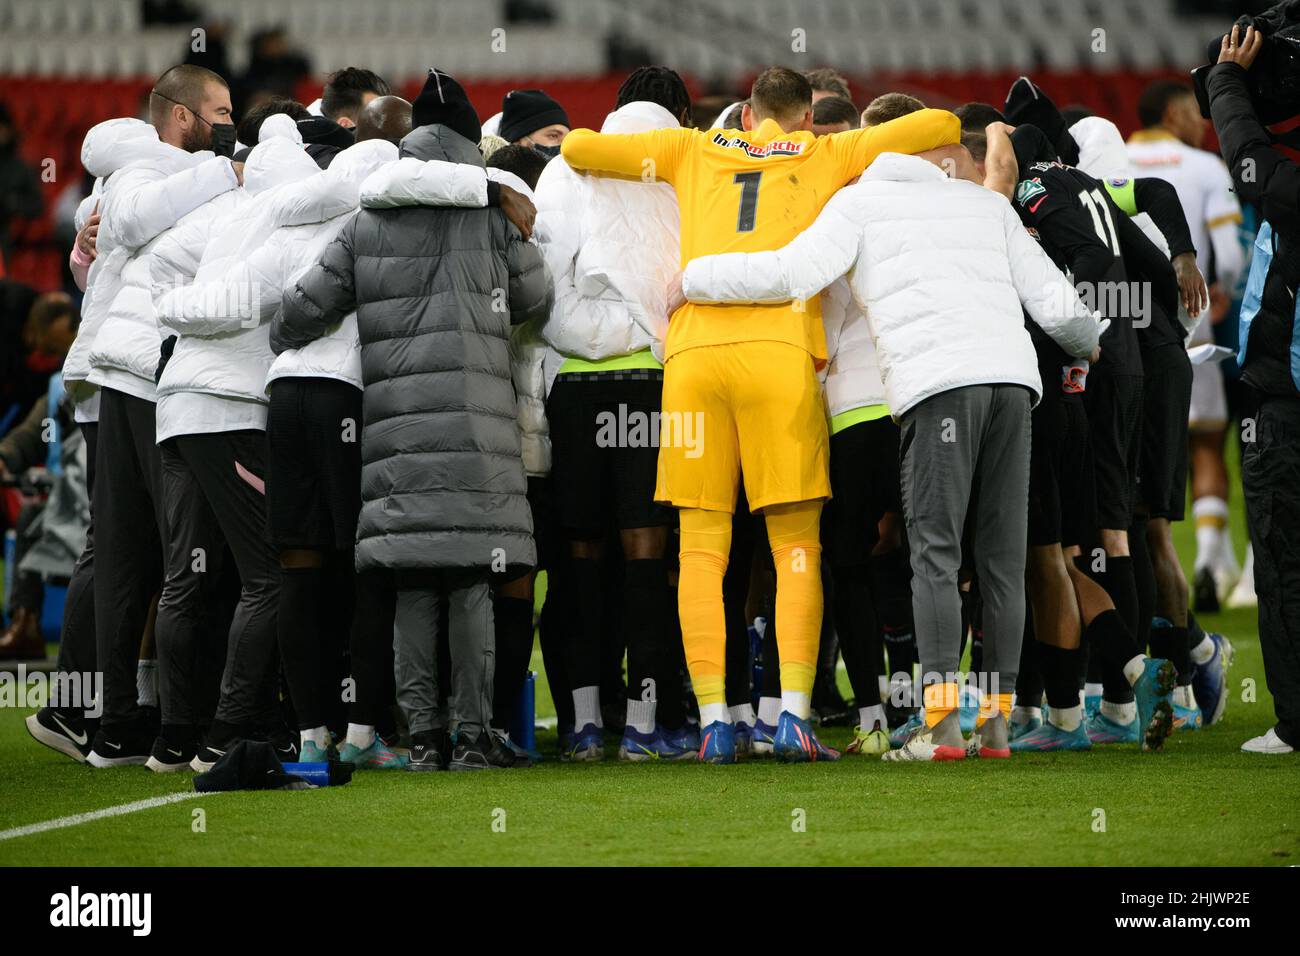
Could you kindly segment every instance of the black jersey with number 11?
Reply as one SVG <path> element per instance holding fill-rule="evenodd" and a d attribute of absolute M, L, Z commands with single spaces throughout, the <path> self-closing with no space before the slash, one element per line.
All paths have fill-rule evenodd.
<path fill-rule="evenodd" d="M 1095 368 L 1117 375 L 1141 375 L 1142 367 L 1134 322 L 1148 322 L 1140 289 L 1130 287 L 1115 223 L 1123 215 L 1100 182 L 1072 167 L 1056 162 L 1034 162 L 1023 169 L 1012 203 L 1024 224 L 1034 233 L 1057 266 L 1070 275 L 1085 305 L 1111 321 L 1101 340 L 1101 357 Z"/>

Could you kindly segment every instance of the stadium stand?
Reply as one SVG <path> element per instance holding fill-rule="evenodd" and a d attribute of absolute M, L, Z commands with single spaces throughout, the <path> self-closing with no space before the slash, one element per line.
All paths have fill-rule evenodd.
<path fill-rule="evenodd" d="M 682 71 L 697 94 L 745 89 L 758 69 L 773 62 L 795 67 L 834 66 L 849 76 L 860 103 L 887 89 L 904 89 L 939 107 L 974 99 L 998 103 L 1016 76 L 1031 71 L 1061 104 L 1079 103 L 1116 118 L 1125 133 L 1136 124 L 1135 104 L 1140 90 L 1157 75 L 1183 76 L 1201 57 L 1211 21 L 1172 15 L 1177 0 L 1044 0 L 1028 5 L 1016 0 L 955 3 L 938 0 L 831 0 L 810 5 L 794 0 L 645 0 L 631 5 L 610 0 L 540 0 L 529 19 L 511 22 L 517 7 L 502 0 L 411 4 L 402 0 L 230 0 L 201 8 L 224 25 L 224 50 L 232 76 L 248 67 L 250 36 L 280 27 L 310 59 L 313 78 L 295 90 L 304 103 L 318 97 L 321 76 L 346 65 L 376 65 L 411 97 L 431 64 L 462 78 L 485 119 L 511 88 L 542 85 L 565 106 L 576 126 L 600 122 L 628 65 L 626 51 L 641 62 L 664 62 Z M 182 57 L 208 19 L 162 26 L 147 19 L 142 0 L 0 0 L 0 101 L 7 103 L 22 138 L 22 154 L 45 174 L 46 218 L 15 225 L 16 247 L 5 271 L 42 290 L 61 287 L 64 269 L 48 213 L 63 188 L 80 177 L 78 148 L 87 128 L 108 116 L 135 115 L 152 78 Z"/>

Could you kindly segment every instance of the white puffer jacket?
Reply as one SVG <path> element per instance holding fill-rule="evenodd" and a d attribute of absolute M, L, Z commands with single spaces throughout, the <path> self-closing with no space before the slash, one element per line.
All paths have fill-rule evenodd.
<path fill-rule="evenodd" d="M 281 284 L 276 295 L 276 307 L 285 288 L 291 288 L 296 278 L 316 261 L 361 203 L 382 209 L 402 204 L 392 197 L 403 197 L 412 204 L 482 207 L 487 203 L 488 175 L 482 168 L 440 161 L 422 162 L 413 158 L 398 159 L 398 147 L 383 140 L 370 140 L 351 147 L 336 155 L 325 175 L 347 179 L 349 195 L 357 195 L 348 212 L 317 225 L 281 228 L 268 246 L 279 249 L 278 265 L 266 258 L 273 253 L 268 249 L 260 250 L 250 265 L 280 276 L 267 283 L 268 290 L 275 280 Z M 268 392 L 275 379 L 287 377 L 314 377 L 338 379 L 362 389 L 359 343 L 355 313 L 350 313 L 327 333 L 304 348 L 287 350 L 275 358 L 264 383 Z"/>
<path fill-rule="evenodd" d="M 336 180 L 331 187 L 352 200 L 352 206 L 344 213 L 321 223 L 279 228 L 238 268 L 262 289 L 262 321 L 268 321 L 279 307 L 284 290 L 291 287 L 298 276 L 316 262 L 325 248 L 356 212 L 362 183 L 381 168 L 397 161 L 398 147 L 381 138 L 356 144 L 337 154 L 324 175 Z M 289 349 L 275 358 L 266 377 L 266 391 L 277 378 L 310 377 L 336 379 L 361 389 L 362 383 L 358 334 L 355 312 L 349 314 L 323 336 L 301 349 Z"/>
<path fill-rule="evenodd" d="M 263 123 L 259 143 L 249 154 L 245 167 L 244 201 L 214 222 L 192 284 L 160 294 L 155 310 L 164 335 L 179 334 L 173 353 L 158 384 L 158 396 L 181 392 L 195 392 L 266 403 L 265 382 L 273 357 L 269 343 L 269 320 L 279 305 L 283 282 L 270 286 L 244 267 L 260 246 L 283 225 L 319 224 L 355 208 L 359 178 L 349 183 L 344 177 L 323 172 L 305 151 L 295 123 L 278 114 Z M 178 235 L 168 240 L 188 245 L 188 237 Z"/>
<path fill-rule="evenodd" d="M 535 233 L 555 285 L 555 301 L 543 335 L 562 354 L 590 360 L 606 359 L 650 349 L 661 362 L 668 323 L 666 289 L 678 270 L 680 258 L 680 218 L 675 192 L 668 183 L 629 182 L 612 177 L 579 173 L 563 161 L 548 163 L 538 183 Z M 634 101 L 609 114 L 601 128 L 602 133 L 632 133 L 679 126 L 675 118 L 661 105 Z"/>
<path fill-rule="evenodd" d="M 132 164 L 150 164 L 162 169 L 192 166 L 202 161 L 204 154 L 189 154 L 161 142 L 152 126 L 135 118 L 120 118 L 99 123 L 88 132 L 83 142 L 81 160 L 84 168 L 97 178 L 94 191 L 79 210 L 88 216 L 95 203 L 100 203 L 102 215 L 106 180 Z M 65 360 L 63 374 L 68 390 L 79 403 L 95 391 L 87 380 L 92 372 L 92 352 L 96 338 L 121 287 L 123 271 L 135 250 L 115 242 L 115 234 L 101 227 L 97 242 L 97 255 L 88 270 L 86 292 L 81 309 L 81 321 L 76 338 Z"/>
<path fill-rule="evenodd" d="M 833 416 L 858 408 L 886 403 L 886 395 L 877 353 L 866 314 L 855 300 L 847 279 L 841 278 L 834 281 L 821 295 L 822 317 L 826 335 L 828 361 L 822 373 L 829 414 Z"/>
<path fill-rule="evenodd" d="M 1042 396 L 1034 347 L 1024 326 L 1021 306 L 1069 355 L 1086 356 L 1096 347 L 1099 335 L 1098 319 L 1084 307 L 1073 287 L 1031 238 L 1005 198 L 973 183 L 948 179 L 938 167 L 917 157 L 885 152 L 866 171 L 859 182 L 836 193 L 811 227 L 779 251 L 702 257 L 689 264 L 683 276 L 683 290 L 692 301 L 776 302 L 811 298 L 847 271 L 855 299 L 866 312 L 876 346 L 890 411 L 897 418 L 928 397 L 962 386 L 1001 383 L 1022 385 Z"/>
<path fill-rule="evenodd" d="M 234 192 L 239 184 L 231 162 L 206 151 L 191 153 L 159 143 L 163 148 L 122 168 L 106 182 L 100 207 L 101 225 L 97 240 L 101 255 L 118 247 L 129 250 L 129 260 L 123 264 L 120 284 L 90 348 L 88 381 L 98 385 L 107 385 L 148 401 L 156 400 L 154 377 L 159 360 L 161 340 L 152 307 L 154 282 L 181 282 L 192 276 L 202 247 L 178 249 L 175 256 L 161 256 L 154 251 L 168 231 L 216 197 Z"/>

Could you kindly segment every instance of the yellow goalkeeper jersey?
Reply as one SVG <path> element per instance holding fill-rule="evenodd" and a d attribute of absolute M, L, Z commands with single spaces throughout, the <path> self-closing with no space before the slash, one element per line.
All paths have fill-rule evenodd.
<path fill-rule="evenodd" d="M 674 186 L 681 212 L 681 264 L 703 255 L 731 252 L 754 252 L 781 248 L 812 224 L 829 198 L 884 152 L 916 153 L 959 142 L 961 124 L 955 115 L 945 110 L 925 109 L 875 127 L 816 137 L 810 130 L 787 133 L 771 118 L 752 131 L 670 128 L 632 134 L 602 134 L 586 129 L 574 129 L 563 141 L 562 154 L 572 167 L 622 175 L 647 181 L 663 180 Z M 750 341 L 778 341 L 806 349 L 820 366 L 827 358 L 819 300 L 801 304 L 686 304 L 671 317 L 664 356 L 694 347 Z"/>

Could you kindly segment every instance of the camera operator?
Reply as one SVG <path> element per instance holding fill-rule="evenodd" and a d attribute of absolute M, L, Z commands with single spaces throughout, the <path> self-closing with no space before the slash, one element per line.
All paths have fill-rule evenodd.
<path fill-rule="evenodd" d="M 1223 38 L 1216 66 L 1210 71 L 1207 84 L 1212 118 L 1239 197 L 1258 206 L 1262 222 L 1241 311 L 1242 381 L 1250 390 L 1255 413 L 1243 421 L 1246 428 L 1254 418 L 1254 436 L 1243 445 L 1242 476 L 1251 539 L 1255 550 L 1260 635 L 1267 685 L 1273 694 L 1277 724 L 1265 734 L 1245 742 L 1243 751 L 1258 753 L 1291 753 L 1300 748 L 1300 527 L 1300 358 L 1300 333 L 1295 294 L 1300 281 L 1300 168 L 1274 146 L 1251 98 L 1248 73 L 1265 40 L 1259 29 L 1235 27 Z"/>

